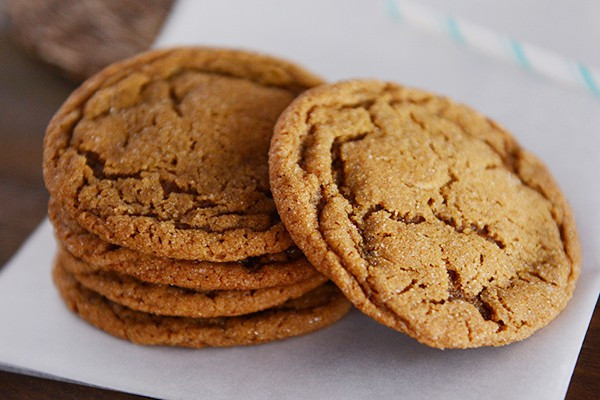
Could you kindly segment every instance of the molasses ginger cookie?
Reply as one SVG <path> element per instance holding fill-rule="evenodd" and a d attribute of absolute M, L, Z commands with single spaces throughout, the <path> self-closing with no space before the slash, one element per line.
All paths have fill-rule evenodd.
<path fill-rule="evenodd" d="M 50 122 L 44 141 L 44 178 L 50 193 L 82 227 L 108 242 L 153 255 L 173 258 L 222 262 L 281 252 L 293 245 L 278 216 L 270 193 L 267 166 L 268 147 L 274 123 L 282 111 L 301 91 L 321 83 L 320 79 L 290 63 L 265 56 L 241 51 L 200 48 L 177 48 L 151 51 L 110 66 L 88 80 L 70 96 Z"/>
<path fill-rule="evenodd" d="M 572 214 L 566 200 L 545 166 L 534 156 L 520 147 L 510 134 L 494 122 L 471 109 L 435 95 L 389 83 L 359 80 L 324 86 L 308 91 L 295 100 L 279 118 L 270 149 L 270 180 L 276 206 L 292 238 L 317 269 L 329 276 L 358 308 L 381 323 L 406 333 L 431 347 L 458 348 L 502 345 L 526 338 L 552 320 L 563 309 L 572 294 L 580 269 L 580 247 Z"/>
<path fill-rule="evenodd" d="M 103 241 L 96 235 L 83 229 L 74 219 L 51 198 L 49 203 L 48 214 L 58 240 L 64 248 L 78 260 L 70 264 L 72 273 L 114 272 L 130 276 L 144 282 L 176 286 L 189 289 L 202 290 L 252 290 L 270 287 L 292 285 L 320 275 L 308 261 L 297 247 L 291 247 L 283 252 L 248 258 L 239 261 L 222 263 L 192 260 L 181 260 L 163 257 L 156 257 Z"/>
<path fill-rule="evenodd" d="M 194 318 L 159 316 L 137 311 L 121 306 L 82 286 L 57 263 L 52 273 L 54 280 L 64 301 L 71 310 L 96 327 L 112 335 L 138 344 L 176 346 L 199 348 L 210 346 L 218 347 L 255 344 L 278 340 L 313 332 L 334 323 L 345 315 L 352 306 L 336 287 L 330 283 L 320 286 L 301 297 L 287 302 L 274 308 L 242 316 L 211 318 Z"/>
<path fill-rule="evenodd" d="M 58 252 L 58 263 L 68 272 L 83 286 L 98 293 L 114 302 L 132 309 L 158 315 L 181 316 L 199 318 L 243 315 L 280 305 L 288 300 L 299 297 L 327 281 L 327 278 L 319 274 L 300 282 L 285 286 L 278 286 L 254 290 L 222 290 L 200 291 L 169 285 L 145 283 L 130 276 L 113 272 L 104 271 L 88 272 L 79 272 L 81 262 L 63 249 Z"/>

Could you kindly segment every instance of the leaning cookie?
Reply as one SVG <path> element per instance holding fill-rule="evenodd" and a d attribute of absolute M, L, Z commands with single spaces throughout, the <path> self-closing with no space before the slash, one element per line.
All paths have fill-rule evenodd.
<path fill-rule="evenodd" d="M 571 209 L 543 163 L 522 148 L 503 128 L 471 109 L 429 93 L 379 81 L 351 81 L 312 89 L 295 100 L 279 118 L 270 149 L 270 182 L 277 208 L 293 239 L 317 269 L 330 277 L 359 309 L 380 322 L 408 334 L 430 347 L 459 348 L 502 345 L 526 338 L 552 320 L 564 308 L 572 293 L 580 271 L 580 248 Z"/>
<path fill-rule="evenodd" d="M 96 292 L 114 302 L 132 309 L 158 315 L 181 316 L 200 318 L 227 316 L 234 316 L 256 312 L 279 305 L 291 299 L 300 297 L 311 290 L 326 282 L 327 278 L 319 274 L 300 282 L 285 286 L 279 286 L 254 290 L 225 290 L 197 291 L 169 285 L 153 284 L 143 282 L 129 276 L 113 272 L 100 271 L 88 273 L 77 272 L 80 261 L 76 259 L 65 250 L 60 250 L 57 257 L 57 262 L 83 286 Z"/>
<path fill-rule="evenodd" d="M 172 317 L 159 316 L 132 310 L 114 303 L 98 294 L 81 286 L 72 276 L 59 266 L 55 266 L 53 273 L 54 281 L 64 301 L 71 310 L 90 323 L 110 334 L 140 344 L 190 347 L 199 348 L 210 346 L 218 347 L 256 344 L 283 339 L 308 333 L 324 328 L 342 318 L 352 306 L 332 283 L 322 285 L 298 299 L 291 300 L 276 308 L 238 317 L 200 318 Z"/>
<path fill-rule="evenodd" d="M 323 82 L 315 76 L 288 62 L 248 52 L 205 48 L 177 48 L 151 51 L 110 66 L 88 80 L 67 99 L 49 124 L 44 141 L 44 179 L 50 194 L 87 230 L 96 234 L 106 241 L 152 255 L 182 259 L 222 262 L 281 252 L 294 245 L 278 216 L 270 193 L 267 166 L 268 149 L 273 127 L 280 113 L 301 92 Z"/>
<path fill-rule="evenodd" d="M 198 290 L 251 290 L 279 286 L 285 286 L 301 282 L 319 275 L 297 247 L 291 247 L 282 252 L 249 258 L 239 261 L 222 263 L 192 260 L 181 260 L 163 257 L 156 257 L 103 241 L 96 235 L 84 229 L 51 197 L 48 208 L 48 215 L 60 243 L 77 259 L 70 264 L 72 273 L 88 273 L 104 271 L 110 271 L 131 276 L 143 282 L 175 286 Z"/>

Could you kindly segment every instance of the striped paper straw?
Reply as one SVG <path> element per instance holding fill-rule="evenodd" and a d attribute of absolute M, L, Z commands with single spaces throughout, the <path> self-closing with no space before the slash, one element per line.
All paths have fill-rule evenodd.
<path fill-rule="evenodd" d="M 527 70 L 560 81 L 577 85 L 600 97 L 600 70 L 526 42 L 520 41 L 510 36 L 497 33 L 489 29 L 465 20 L 441 13 L 429 7 L 408 0 L 387 0 L 388 12 L 395 20 L 408 22 L 422 29 L 449 37 L 458 44 L 474 48 L 483 53 L 514 63 Z"/>

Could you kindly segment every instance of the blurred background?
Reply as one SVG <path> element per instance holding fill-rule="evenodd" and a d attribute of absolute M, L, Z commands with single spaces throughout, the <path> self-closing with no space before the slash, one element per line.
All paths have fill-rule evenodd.
<path fill-rule="evenodd" d="M 48 197 L 42 178 L 42 142 L 46 126 L 53 114 L 70 93 L 86 78 L 112 62 L 130 56 L 151 46 L 173 7 L 173 0 L 0 0 L 0 269 L 45 216 Z M 64 398 L 126 399 L 138 397 L 108 391 L 24 376 L 0 371 L 0 398 Z M 600 366 L 597 355 L 600 338 L 600 319 L 597 312 L 585 341 L 567 398 L 597 398 L 600 387 Z M 460 2 L 465 7 L 451 7 L 444 1 L 428 1 L 442 9 L 467 16 L 486 7 L 486 1 Z M 545 33 L 535 28 L 535 23 L 527 24 L 531 14 L 524 12 L 518 15 L 526 38 L 543 39 Z M 569 43 L 556 40 L 557 48 L 561 53 L 577 57 L 591 57 L 591 62 L 596 62 L 600 52 L 578 54 Z M 581 23 L 592 26 L 599 16 L 586 13 Z M 494 15 L 489 14 L 489 21 L 479 21 L 493 28 L 496 22 L 502 27 L 502 21 L 497 21 Z M 595 3 L 589 10 L 599 10 L 599 3 Z M 571 18 L 555 12 L 556 18 Z M 585 42 L 587 38 L 583 37 L 577 42 Z"/>

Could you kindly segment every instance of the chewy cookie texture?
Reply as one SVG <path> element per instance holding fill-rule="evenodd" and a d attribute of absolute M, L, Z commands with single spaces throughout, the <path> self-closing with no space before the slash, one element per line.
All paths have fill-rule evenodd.
<path fill-rule="evenodd" d="M 103 240 L 146 253 L 170 258 L 225 262 L 284 251 L 293 244 L 278 216 L 270 193 L 267 168 L 268 147 L 274 125 L 280 113 L 302 91 L 321 82 L 318 78 L 286 62 L 245 52 L 188 48 L 152 51 L 111 66 L 88 80 L 68 98 L 48 125 L 44 147 L 44 178 L 51 196 L 85 229 L 97 235 Z"/>
<path fill-rule="evenodd" d="M 380 322 L 405 333 L 432 347 L 457 348 L 501 345 L 523 339 L 550 322 L 563 309 L 572 294 L 580 269 L 580 249 L 572 213 L 557 185 L 539 159 L 521 148 L 506 130 L 471 109 L 429 93 L 379 81 L 350 81 L 308 90 L 291 104 L 279 119 L 270 149 L 270 185 L 279 212 L 293 239 L 317 269 L 332 279 L 357 308 Z"/>
<path fill-rule="evenodd" d="M 207 291 L 195 290 L 169 285 L 146 283 L 127 275 L 114 272 L 101 271 L 89 272 L 80 272 L 80 262 L 63 249 L 58 255 L 57 262 L 67 271 L 83 286 L 98 293 L 115 302 L 136 310 L 162 315 L 194 317 L 214 317 L 243 315 L 262 310 L 281 304 L 290 299 L 297 298 L 326 282 L 327 278 L 319 274 L 305 280 L 286 286 L 277 286 L 251 290 L 213 290 Z"/>
<path fill-rule="evenodd" d="M 323 328 L 335 322 L 348 312 L 350 304 L 333 284 L 329 283 L 320 286 L 301 297 L 264 311 L 235 317 L 199 318 L 171 317 L 135 311 L 111 301 L 95 292 L 87 289 L 81 285 L 57 263 L 53 271 L 54 281 L 64 301 L 71 310 L 95 326 L 113 335 L 139 344 L 176 346 L 198 348 L 210 346 L 219 347 L 257 344 L 304 334 Z"/>
<path fill-rule="evenodd" d="M 178 48 L 148 52 L 106 68 L 75 91 L 51 120 L 44 142 L 44 176 L 51 198 L 48 211 L 60 246 L 52 276 L 68 308 L 102 330 L 135 343 L 195 347 L 255 344 L 307 333 L 334 323 L 349 311 L 351 302 L 365 314 L 434 348 L 461 348 L 504 345 L 528 337 L 556 317 L 570 299 L 580 270 L 580 248 L 571 209 L 545 166 L 496 123 L 469 108 L 430 93 L 378 81 L 354 80 L 326 86 L 315 76 L 287 62 L 248 52 L 202 48 Z"/>
<path fill-rule="evenodd" d="M 54 227 L 57 238 L 68 253 L 72 254 L 77 261 L 72 264 L 72 272 L 87 273 L 103 271 L 114 272 L 131 276 L 141 281 L 198 290 L 251 290 L 269 287 L 290 285 L 313 277 L 319 274 L 296 247 L 290 247 L 283 252 L 244 259 L 239 261 L 222 263 L 197 260 L 182 260 L 150 255 L 103 241 L 96 235 L 84 229 L 53 200 L 49 200 L 48 215 Z"/>
<path fill-rule="evenodd" d="M 111 66 L 90 79 L 71 95 L 49 124 L 44 144 L 44 176 L 51 195 L 48 212 L 59 243 L 53 278 L 66 304 L 84 319 L 111 334 L 137 343 L 194 347 L 243 345 L 265 342 L 311 332 L 331 324 L 348 312 L 351 306 L 338 289 L 312 267 L 301 252 L 293 245 L 276 211 L 269 189 L 267 158 L 272 129 L 281 111 L 302 91 L 322 81 L 288 62 L 241 51 L 193 48 L 152 51 Z"/>

